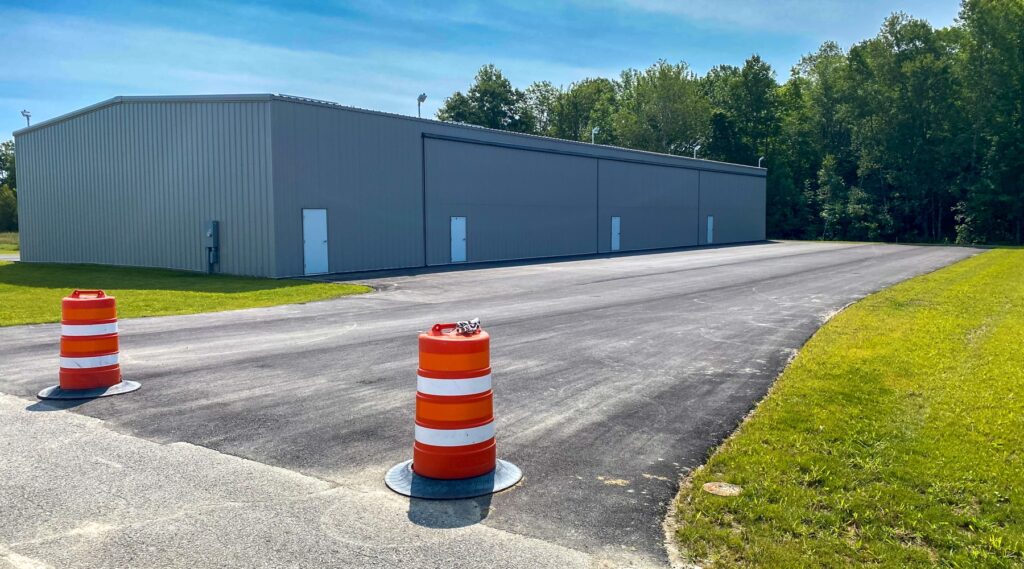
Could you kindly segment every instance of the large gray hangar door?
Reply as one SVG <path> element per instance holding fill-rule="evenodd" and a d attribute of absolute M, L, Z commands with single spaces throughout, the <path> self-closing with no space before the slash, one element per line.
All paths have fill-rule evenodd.
<path fill-rule="evenodd" d="M 456 251 L 453 242 L 454 218 L 465 217 L 468 241 L 464 259 L 469 262 L 560 256 L 595 253 L 597 220 L 596 201 L 597 166 L 595 159 L 514 148 L 427 138 L 424 142 L 427 246 L 427 265 L 447 264 L 461 257 L 462 251 Z"/>

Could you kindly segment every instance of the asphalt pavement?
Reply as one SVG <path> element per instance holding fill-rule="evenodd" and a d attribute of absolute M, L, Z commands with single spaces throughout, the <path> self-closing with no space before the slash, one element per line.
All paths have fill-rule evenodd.
<path fill-rule="evenodd" d="M 366 279 L 378 292 L 326 302 L 190 316 L 133 319 L 120 322 L 124 377 L 144 384 L 137 393 L 72 405 L 34 402 L 34 393 L 56 381 L 58 324 L 0 328 L 0 407 L 0 444 L 16 457 L 4 467 L 13 474 L 1 482 L 0 559 L 66 565 L 69 559 L 89 559 L 88 566 L 151 565 L 524 566 L 660 565 L 667 563 L 662 522 L 682 476 L 698 465 L 762 397 L 793 354 L 831 314 L 864 295 L 979 252 L 967 248 L 807 243 L 759 244 Z M 520 466 L 526 475 L 521 485 L 490 498 L 446 503 L 412 501 L 386 491 L 381 478 L 389 467 L 411 456 L 417 332 L 437 322 L 480 317 L 491 334 L 499 456 Z M 111 482 L 93 457 L 121 465 L 106 499 L 95 491 Z M 47 489 L 62 483 L 59 474 L 91 490 L 50 495 Z"/>

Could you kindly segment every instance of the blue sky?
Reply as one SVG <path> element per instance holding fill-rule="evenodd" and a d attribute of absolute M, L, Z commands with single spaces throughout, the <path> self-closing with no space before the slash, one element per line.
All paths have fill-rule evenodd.
<path fill-rule="evenodd" d="M 27 107 L 37 122 L 116 95 L 274 92 L 292 94 L 396 113 L 415 114 L 417 93 L 428 93 L 423 116 L 432 116 L 445 96 L 467 87 L 480 64 L 495 62 L 518 87 L 543 78 L 561 86 L 589 76 L 615 76 L 626 67 L 645 68 L 659 58 L 687 62 L 700 74 L 716 64 L 741 64 L 751 53 L 760 53 L 784 80 L 799 57 L 831 38 L 845 47 L 876 34 L 884 16 L 901 10 L 939 26 L 952 25 L 959 9 L 957 0 L 676 0 L 519 0 L 423 2 L 254 2 L 243 4 L 214 1 L 180 3 L 170 0 L 157 3 L 108 1 L 91 6 L 84 2 L 0 2 L 0 141 L 25 124 L 19 112 Z"/>

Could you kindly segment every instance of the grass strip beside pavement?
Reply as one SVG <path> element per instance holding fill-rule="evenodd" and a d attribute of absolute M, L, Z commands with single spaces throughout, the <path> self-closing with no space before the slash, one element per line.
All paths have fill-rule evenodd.
<path fill-rule="evenodd" d="M 13 253 L 19 251 L 19 234 L 16 232 L 0 232 L 0 253 Z"/>
<path fill-rule="evenodd" d="M 685 484 L 676 507 L 676 539 L 685 558 L 707 567 L 834 567 L 866 564 L 885 567 L 1018 567 L 1024 564 L 1024 250 L 998 249 L 905 282 L 860 301 L 832 319 L 806 345 L 748 420 Z M 702 485 L 715 480 L 743 486 L 738 497 L 721 497 L 702 491 Z"/>
<path fill-rule="evenodd" d="M 0 326 L 60 321 L 60 300 L 74 289 L 100 289 L 117 297 L 119 318 L 187 314 L 308 302 L 367 292 L 372 289 L 362 285 L 312 282 L 301 280 L 280 280 L 205 274 L 170 270 L 84 265 L 35 264 L 0 262 Z"/>

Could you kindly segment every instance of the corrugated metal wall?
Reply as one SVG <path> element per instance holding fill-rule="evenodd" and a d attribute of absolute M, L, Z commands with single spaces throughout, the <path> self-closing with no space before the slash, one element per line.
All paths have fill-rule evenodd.
<path fill-rule="evenodd" d="M 221 221 L 221 273 L 274 275 L 273 233 L 269 97 L 262 101 L 200 100 L 117 103 L 15 135 L 19 170 L 19 209 L 23 262 L 92 263 L 206 270 L 203 230 L 205 219 Z"/>
<path fill-rule="evenodd" d="M 279 277 L 303 274 L 302 208 L 328 209 L 329 271 L 344 272 L 446 264 L 450 262 L 450 217 L 467 216 L 467 260 L 471 262 L 583 254 L 610 251 L 610 216 L 622 217 L 621 251 L 697 245 L 704 231 L 698 204 L 709 191 L 721 193 L 708 201 L 722 217 L 717 242 L 764 239 L 764 171 L 756 168 L 522 135 L 380 113 L 290 97 L 276 97 L 272 105 L 277 266 Z M 700 172 L 718 171 L 705 187 L 700 185 Z M 734 213 L 743 219 L 725 220 Z"/>
<path fill-rule="evenodd" d="M 611 216 L 620 217 L 620 250 L 625 251 L 691 246 L 697 244 L 698 172 L 693 170 L 606 160 L 601 160 L 599 167 L 599 245 L 601 253 L 611 251 Z"/>
<path fill-rule="evenodd" d="M 425 139 L 425 168 L 427 248 L 427 265 L 437 265 L 450 263 L 450 217 L 466 216 L 467 262 L 577 255 L 596 252 L 595 227 L 597 208 L 596 192 L 597 172 L 595 159 L 442 140 Z"/>
<path fill-rule="evenodd" d="M 766 183 L 764 178 L 740 176 L 711 172 L 700 172 L 700 244 L 707 244 L 707 216 L 714 215 L 714 244 L 720 244 L 756 241 L 766 239 Z"/>
<path fill-rule="evenodd" d="M 31 262 L 94 263 L 206 270 L 202 225 L 210 218 L 221 221 L 221 273 L 293 277 L 303 273 L 302 208 L 327 209 L 329 271 L 345 272 L 442 264 L 450 262 L 450 216 L 467 216 L 468 262 L 609 252 L 612 216 L 621 217 L 621 250 L 657 249 L 706 243 L 706 215 L 715 215 L 715 243 L 754 241 L 765 238 L 765 171 L 754 168 L 504 132 L 361 110 L 321 102 L 274 95 L 226 95 L 220 96 L 116 98 L 17 132 L 22 259 Z"/>
<path fill-rule="evenodd" d="M 416 124 L 368 113 L 348 112 L 330 107 L 275 100 L 272 104 L 275 201 L 277 238 L 278 276 L 302 275 L 303 271 L 302 208 L 328 209 L 328 260 L 331 272 L 341 272 L 417 266 L 423 265 L 422 152 L 419 129 Z"/>

